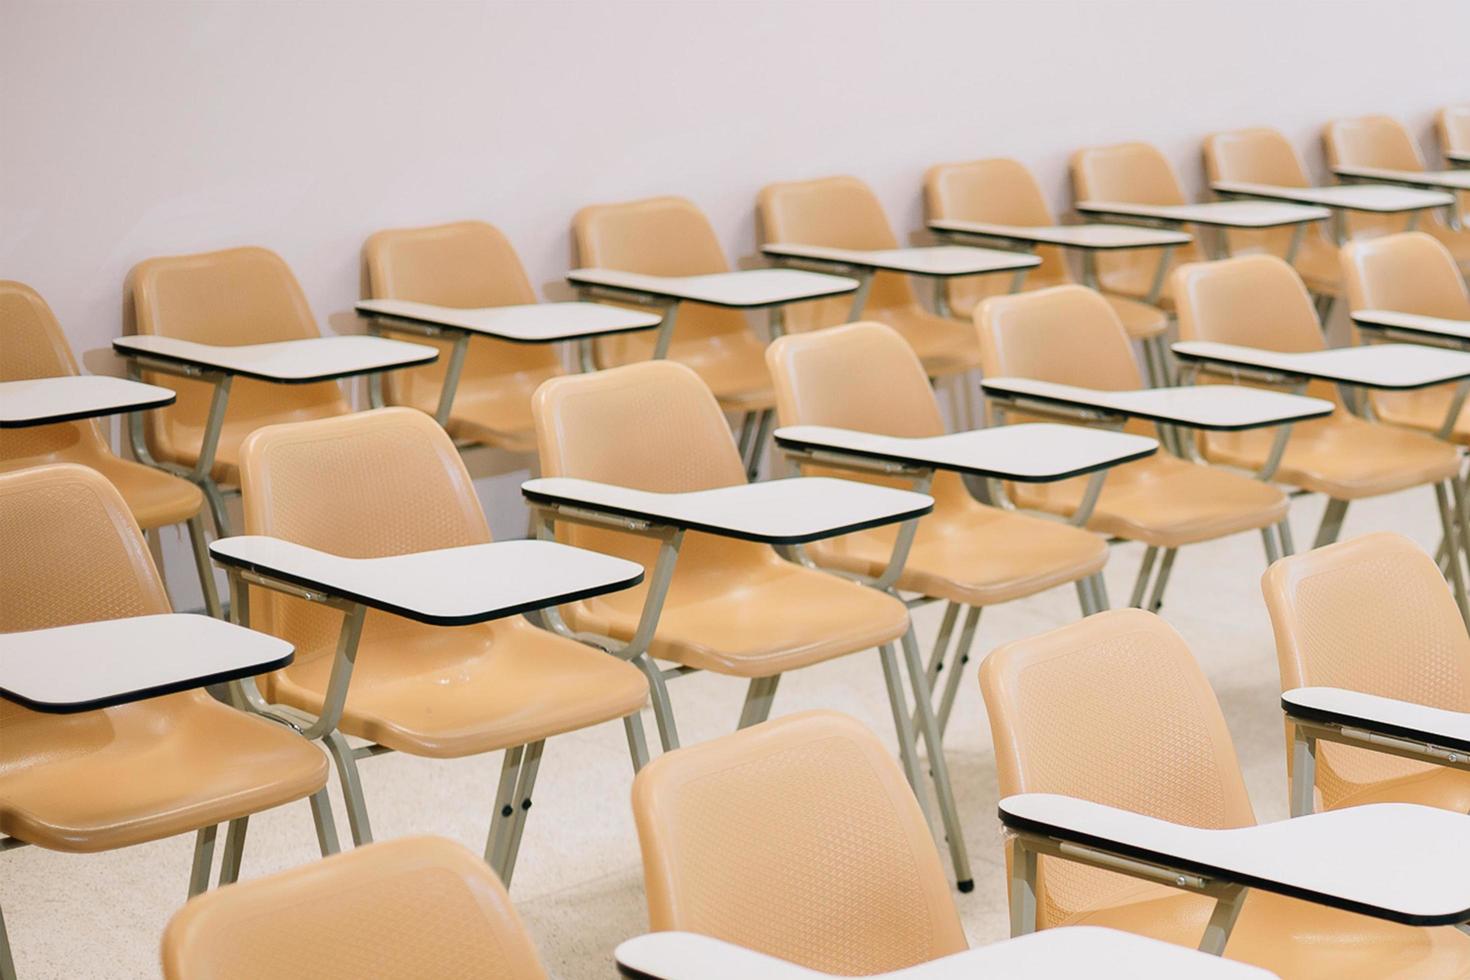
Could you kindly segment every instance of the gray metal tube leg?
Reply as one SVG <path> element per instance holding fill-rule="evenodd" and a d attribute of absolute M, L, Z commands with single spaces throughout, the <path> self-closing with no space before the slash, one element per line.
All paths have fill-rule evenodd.
<path fill-rule="evenodd" d="M 219 881 L 220 886 L 232 884 L 238 880 L 249 819 L 248 815 L 229 821 L 224 846 Z"/>
<path fill-rule="evenodd" d="M 1328 502 L 1312 548 L 1319 548 L 1335 542 L 1340 534 L 1344 518 L 1348 508 L 1348 501 L 1331 498 Z"/>
<path fill-rule="evenodd" d="M 200 828 L 197 832 L 187 897 L 192 898 L 207 891 L 212 871 L 212 862 L 217 830 L 216 824 Z"/>
<path fill-rule="evenodd" d="M 932 693 L 926 677 L 916 638 L 911 625 L 901 640 L 920 723 L 919 732 L 924 739 L 929 757 L 929 764 L 959 890 L 963 892 L 973 891 L 974 884 L 962 828 L 953 793 L 942 737 L 932 703 Z"/>
<path fill-rule="evenodd" d="M 767 677 L 757 677 L 750 680 L 746 698 L 743 705 L 737 729 L 743 729 L 765 721 L 769 716 L 773 704 L 773 700 L 781 675 L 777 674 Z"/>

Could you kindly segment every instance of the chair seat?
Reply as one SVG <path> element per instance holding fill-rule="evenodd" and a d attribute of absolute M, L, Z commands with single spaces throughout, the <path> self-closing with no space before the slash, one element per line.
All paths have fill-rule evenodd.
<path fill-rule="evenodd" d="M 1406 392 L 1378 392 L 1373 395 L 1373 408 L 1380 421 L 1436 434 L 1442 426 L 1449 409 L 1455 386 L 1447 385 Z M 1451 437 L 1452 442 L 1462 445 L 1470 445 L 1470 402 L 1466 402 L 1457 418 Z"/>
<path fill-rule="evenodd" d="M 1458 453 L 1452 446 L 1427 434 L 1371 422 L 1341 410 L 1329 417 L 1295 425 L 1274 480 L 1345 500 L 1371 497 L 1450 478 L 1458 472 Z M 1268 457 L 1275 430 L 1254 430 L 1240 433 L 1214 433 L 1204 440 L 1204 455 L 1212 462 L 1257 469 Z"/>
<path fill-rule="evenodd" d="M 769 560 L 735 563 L 706 575 L 675 575 L 649 652 L 660 659 L 735 677 L 765 677 L 892 642 L 907 631 L 909 619 L 903 603 L 872 588 L 784 561 L 768 550 Z M 566 609 L 567 620 L 576 628 L 627 640 L 637 628 L 645 587 L 580 602 Z M 685 552 L 689 549 L 696 534 L 686 535 Z"/>
<path fill-rule="evenodd" d="M 668 349 L 668 359 L 684 364 L 696 372 L 715 395 L 723 411 L 734 413 L 765 410 L 774 407 L 774 392 L 764 357 L 765 342 L 744 326 L 682 339 L 676 323 L 675 335 Z M 601 343 L 598 348 L 599 364 L 605 367 L 652 359 L 656 330 L 611 337 L 615 344 Z"/>
<path fill-rule="evenodd" d="M 920 521 L 898 588 L 973 606 L 987 606 L 1021 598 L 1093 575 L 1104 567 L 1108 548 L 1101 536 L 1056 521 L 974 503 L 970 506 L 939 508 Z M 886 567 L 897 530 L 883 527 L 808 546 L 808 552 L 820 565 L 876 577 Z"/>
<path fill-rule="evenodd" d="M 1138 300 L 1120 296 L 1104 294 L 1104 298 L 1118 316 L 1126 332 L 1131 340 L 1146 340 L 1161 335 L 1167 329 L 1169 322 L 1169 315 L 1160 307 L 1144 303 Z"/>
<path fill-rule="evenodd" d="M 218 441 L 212 475 L 216 482 L 224 486 L 239 486 L 239 449 L 245 438 L 257 429 L 269 425 L 292 423 L 332 417 L 346 413 L 350 410 L 344 402 L 311 405 L 268 415 L 252 415 L 239 421 L 226 416 Z M 160 460 L 192 468 L 197 462 L 203 431 L 202 427 L 177 424 L 171 429 L 174 441 L 169 452 L 153 446 L 155 454 Z"/>
<path fill-rule="evenodd" d="M 862 319 L 884 323 L 901 334 L 918 355 L 929 377 L 940 377 L 977 368 L 980 362 L 979 342 L 973 326 L 968 322 L 935 315 L 917 304 L 865 308 Z"/>
<path fill-rule="evenodd" d="M 1426 231 L 1441 242 L 1452 254 L 1462 273 L 1470 277 L 1470 229 L 1455 230 L 1440 220 L 1421 221 L 1421 230 Z"/>
<path fill-rule="evenodd" d="M 460 757 L 522 745 L 640 711 L 647 699 L 647 682 L 638 668 L 596 649 L 540 629 L 519 618 L 460 628 L 432 627 L 371 613 L 360 644 L 340 730 L 411 755 L 442 758 Z M 268 699 L 319 714 L 334 659 L 330 651 L 315 656 L 301 655 L 296 663 L 272 675 L 265 686 Z"/>
<path fill-rule="evenodd" d="M 322 750 L 280 725 L 220 704 L 202 691 L 193 691 L 101 710 L 61 716 L 27 712 L 6 719 L 0 763 L 0 832 L 48 849 L 80 853 L 108 850 L 177 835 L 307 797 L 325 786 L 329 766 Z"/>
<path fill-rule="evenodd" d="M 1225 951 L 1225 958 L 1245 962 L 1273 971 L 1285 980 L 1374 980 L 1470 976 L 1470 937 L 1450 927 L 1418 929 L 1258 891 L 1249 892 Z M 1058 925 L 1085 925 L 1114 928 L 1186 946 L 1197 946 L 1214 905 L 1213 899 L 1181 892 L 1166 886 L 1143 883 L 1129 892 L 1127 903 L 1074 915 Z"/>
<path fill-rule="evenodd" d="M 197 486 L 182 478 L 152 467 L 119 457 L 109 452 L 59 452 L 46 455 L 0 460 L 0 472 L 54 463 L 71 462 L 87 466 L 101 473 L 119 491 L 138 525 L 145 530 L 179 523 L 188 520 L 198 513 L 203 505 L 203 493 Z"/>
<path fill-rule="evenodd" d="M 1292 264 L 1311 293 L 1323 295 L 1340 295 L 1343 291 L 1343 281 L 1339 248 L 1309 226 L 1305 234 Z"/>
<path fill-rule="evenodd" d="M 1287 515 L 1288 501 L 1278 488 L 1244 475 L 1162 454 L 1109 470 L 1088 529 L 1158 547 L 1171 548 L 1277 524 Z M 1011 492 L 1019 505 L 1068 516 L 1076 510 L 1086 489 L 1086 477 L 1046 484 L 1012 485 Z"/>
<path fill-rule="evenodd" d="M 1148 296 L 1153 286 L 1155 274 L 1155 261 L 1144 263 L 1131 263 L 1120 268 L 1108 269 L 1099 273 L 1099 284 L 1105 295 L 1114 294 L 1140 302 Z M 1175 309 L 1172 287 L 1172 272 L 1182 264 L 1177 252 L 1170 259 L 1169 270 L 1155 303 L 1156 307 L 1171 312 Z M 1198 259 L 1187 259 L 1192 262 Z"/>
<path fill-rule="evenodd" d="M 478 378 L 461 377 L 446 429 L 453 438 L 521 453 L 536 451 L 536 439 L 531 409 L 531 396 L 541 383 L 564 373 L 558 366 Z M 433 416 L 438 409 L 438 391 L 429 392 L 433 397 L 417 398 L 405 403 Z"/>
<path fill-rule="evenodd" d="M 1379 780 L 1351 792 L 1336 801 L 1335 808 L 1390 802 L 1415 803 L 1470 814 L 1470 773 L 1426 763 L 1419 771 L 1393 778 Z"/>

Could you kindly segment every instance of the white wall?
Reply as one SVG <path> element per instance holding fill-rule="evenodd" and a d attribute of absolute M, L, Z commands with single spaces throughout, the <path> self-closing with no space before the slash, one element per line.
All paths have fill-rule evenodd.
<path fill-rule="evenodd" d="M 1287 132 L 1320 175 L 1319 126 L 1330 117 L 1382 111 L 1403 118 L 1432 150 L 1431 113 L 1470 94 L 1470 4 L 1464 0 L 1104 2 L 653 2 L 90 2 L 0 0 L 0 276 L 28 281 L 50 300 L 79 352 L 104 347 L 120 329 L 121 284 L 129 266 L 148 256 L 252 243 L 275 248 L 294 267 L 321 319 L 346 311 L 357 294 L 359 245 L 375 229 L 477 216 L 500 225 L 516 244 L 537 288 L 558 285 L 570 258 L 568 221 L 581 204 L 674 192 L 705 207 L 734 260 L 754 252 L 753 196 L 768 181 L 850 171 L 872 182 L 902 237 L 921 224 L 920 179 L 930 163 L 1009 154 L 1033 166 L 1059 209 L 1069 200 L 1065 160 L 1079 146 L 1141 138 L 1164 146 L 1191 187 L 1200 190 L 1199 139 L 1211 131 L 1266 123 Z M 501 530 L 518 522 L 513 482 L 486 489 Z"/>

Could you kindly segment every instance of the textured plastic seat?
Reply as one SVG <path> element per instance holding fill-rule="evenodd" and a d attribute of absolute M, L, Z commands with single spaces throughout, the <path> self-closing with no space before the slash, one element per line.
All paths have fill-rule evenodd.
<path fill-rule="evenodd" d="M 846 176 L 767 185 L 758 196 L 758 217 L 762 243 L 792 243 L 854 249 L 891 249 L 899 245 L 879 202 L 869 187 L 857 178 Z M 972 335 L 962 322 L 930 313 L 919 302 L 907 275 L 880 271 L 874 275 L 862 315 L 864 319 L 882 322 L 900 333 L 916 352 L 931 378 L 968 370 L 978 365 L 978 351 Z M 852 297 L 844 296 L 791 306 L 786 313 L 787 330 L 797 332 L 844 323 L 851 319 Z M 1008 272 L 999 277 L 1009 283 L 1012 274 Z"/>
<path fill-rule="evenodd" d="M 939 472 L 929 492 L 936 500 L 935 510 L 921 520 L 897 588 L 972 606 L 992 605 L 1082 579 L 1099 572 L 1107 560 L 1106 542 L 1095 534 L 1050 520 L 984 505 L 973 498 L 957 473 Z M 902 437 L 941 436 L 945 430 L 935 395 L 915 354 L 895 331 L 883 324 L 863 322 L 780 338 L 769 347 L 767 357 L 776 386 L 779 421 L 784 425 L 825 425 Z M 807 551 L 819 564 L 876 577 L 887 565 L 898 530 L 892 527 L 860 532 L 809 546 Z M 830 475 L 901 486 L 908 483 L 843 471 Z"/>
<path fill-rule="evenodd" d="M 1423 232 L 1412 232 L 1355 241 L 1344 248 L 1342 262 L 1351 308 L 1389 310 L 1470 322 L 1470 292 L 1452 256 L 1441 242 Z M 1442 428 L 1454 393 L 1454 385 L 1404 392 L 1374 392 L 1371 400 L 1376 414 L 1383 421 L 1436 433 Z M 1470 444 L 1470 406 L 1459 414 L 1452 436 L 1457 443 Z"/>
<path fill-rule="evenodd" d="M 1366 116 L 1356 118 L 1334 120 L 1326 125 L 1323 136 L 1325 153 L 1330 166 L 1349 165 L 1413 171 L 1422 171 L 1426 169 L 1418 147 L 1406 128 L 1397 120 L 1387 116 Z M 1451 252 L 1462 271 L 1470 275 L 1470 230 L 1450 228 L 1439 210 L 1421 215 L 1415 227 L 1435 237 Z M 1354 215 L 1348 220 L 1353 238 L 1374 236 L 1407 230 L 1409 218 L 1397 215 Z M 1461 210 L 1464 211 L 1465 195 L 1460 195 Z"/>
<path fill-rule="evenodd" d="M 964 163 L 935 165 L 926 174 L 924 189 L 926 208 L 929 219 L 947 219 L 1025 226 L 1053 226 L 1057 223 L 1034 177 L 1019 161 L 997 158 Z M 1124 296 L 1104 294 L 1131 339 L 1144 340 L 1161 335 L 1168 327 L 1168 316 L 1162 309 Z M 947 280 L 945 286 L 950 308 L 957 317 L 970 320 L 978 303 L 989 296 L 1007 293 L 1009 276 L 957 277 Z M 1062 248 L 1043 245 L 1033 249 L 1043 264 L 1027 273 L 1022 289 L 1031 290 L 1073 283 Z"/>
<path fill-rule="evenodd" d="M 1180 205 L 1188 203 L 1177 175 L 1166 157 L 1155 147 L 1147 143 L 1135 142 L 1078 150 L 1071 159 L 1071 172 L 1076 199 L 1160 205 Z M 1101 254 L 1097 260 L 1099 282 L 1103 291 L 1139 298 L 1147 296 L 1157 274 L 1159 259 L 1158 250 L 1134 249 L 1117 254 Z M 1171 269 L 1182 263 L 1200 260 L 1206 257 L 1197 240 L 1173 249 L 1169 261 Z M 1173 309 L 1174 299 L 1167 277 L 1157 302 L 1166 309 Z"/>
<path fill-rule="evenodd" d="M 1346 501 L 1452 479 L 1458 472 L 1458 453 L 1451 446 L 1427 434 L 1374 423 L 1353 414 L 1342 406 L 1335 386 L 1322 382 L 1309 384 L 1307 394 L 1339 403 L 1333 415 L 1294 425 L 1275 477 L 1277 481 Z M 1181 267 L 1174 275 L 1181 338 L 1292 352 L 1323 350 L 1325 345 L 1312 303 L 1300 278 L 1285 262 L 1273 256 L 1257 255 Z M 1269 430 L 1238 433 L 1208 433 L 1199 442 L 1209 460 L 1253 469 L 1265 463 L 1273 437 Z"/>
<path fill-rule="evenodd" d="M 1256 823 L 1230 736 L 1213 692 L 1182 638 L 1159 618 L 1138 610 L 1118 610 L 996 649 L 982 664 L 980 678 L 995 745 L 1000 796 L 1034 792 L 1069 795 L 1192 826 L 1211 828 L 1243 827 Z M 1415 929 L 1255 890 L 1248 892 L 1224 956 L 1257 965 L 1293 980 L 1470 976 L 1470 938 L 1453 928 Z M 1038 926 L 1091 925 L 1115 928 L 1189 946 L 1198 945 L 1215 903 L 1211 898 L 1042 855 L 1038 875 Z"/>
<path fill-rule="evenodd" d="M 283 726 L 239 712 L 197 690 L 68 715 L 42 714 L 0 699 L 0 833 L 49 849 L 73 852 L 109 850 L 208 827 L 310 796 L 325 787 L 328 761 L 318 749 Z M 11 632 L 169 612 L 170 606 L 144 541 L 117 490 L 98 473 L 71 463 L 0 474 L 0 539 L 5 542 L 5 560 L 0 562 L 0 631 Z"/>
<path fill-rule="evenodd" d="M 1208 135 L 1203 144 L 1205 169 L 1209 182 L 1231 181 L 1303 188 L 1313 186 L 1304 165 L 1294 148 L 1279 130 L 1261 127 Z M 1312 292 L 1321 295 L 1336 295 L 1342 291 L 1342 276 L 1337 247 L 1328 237 L 1323 222 L 1305 226 L 1292 264 Z M 1296 226 L 1261 231 L 1229 230 L 1227 234 L 1231 255 L 1263 253 L 1285 257 L 1296 231 Z"/>
<path fill-rule="evenodd" d="M 901 602 L 865 586 L 788 562 L 767 545 L 690 531 L 686 533 L 650 651 L 657 658 L 735 676 L 764 677 L 891 642 L 906 632 L 909 618 Z M 533 400 L 544 475 L 573 477 L 658 492 L 687 492 L 747 482 L 734 442 L 712 395 L 692 370 L 672 362 L 650 362 L 547 382 Z M 647 581 L 635 588 L 571 604 L 563 610 L 572 627 L 627 641 L 634 633 L 649 585 Z M 566 531 L 567 542 L 653 566 L 657 542 L 615 531 L 573 526 Z"/>
<path fill-rule="evenodd" d="M 578 265 L 666 276 L 693 276 L 731 271 L 729 263 L 706 216 L 689 200 L 677 197 L 659 197 L 637 201 L 584 207 L 572 222 Z M 773 397 L 764 361 L 764 342 L 752 332 L 743 312 L 683 302 L 679 310 L 667 358 L 688 365 L 702 378 L 727 412 L 749 412 L 770 409 Z M 647 360 L 653 355 L 657 332 L 649 331 L 597 339 L 596 346 L 598 364 L 607 367 Z"/>
<path fill-rule="evenodd" d="M 534 627 L 518 616 L 456 628 L 433 627 L 372 610 L 367 616 L 340 730 L 416 756 L 455 757 L 517 746 L 637 712 L 645 702 L 648 686 L 638 669 L 590 647 Z M 466 470 L 448 437 L 428 415 L 409 409 L 395 408 L 288 426 L 269 427 L 252 436 L 242 450 L 246 533 L 271 535 L 345 557 L 376 557 L 490 542 L 490 533 Z M 258 591 L 251 607 L 253 626 L 291 641 L 298 649 L 295 663 L 262 679 L 260 687 L 269 700 L 318 713 L 325 697 L 341 615 L 280 593 Z"/>
<path fill-rule="evenodd" d="M 929 829 L 908 784 L 882 744 L 855 720 L 833 712 L 806 712 L 658 757 L 640 772 L 634 783 L 633 806 L 642 852 L 651 930 L 685 930 L 708 935 L 821 971 L 855 975 L 895 970 L 966 949 L 967 945 Z"/>
<path fill-rule="evenodd" d="M 1274 630 L 1283 691 L 1308 686 L 1343 688 L 1447 710 L 1470 712 L 1470 637 L 1436 562 L 1411 541 L 1390 532 L 1377 532 L 1294 556 L 1274 564 L 1263 579 L 1263 591 Z M 1317 805 L 1327 809 L 1379 802 L 1413 802 L 1470 813 L 1470 773 L 1356 747 L 1321 741 L 1317 742 Z M 1287 725 L 1288 765 L 1292 735 Z"/>
<path fill-rule="evenodd" d="M 537 298 L 512 245 L 497 228 L 474 220 L 428 227 L 381 231 L 368 238 L 363 251 L 368 296 L 406 300 L 457 308 L 477 308 L 535 303 Z M 534 451 L 535 443 L 530 397 L 540 382 L 563 373 L 555 345 L 514 343 L 473 335 L 466 350 L 464 364 L 446 428 L 453 437 L 518 452 Z M 386 373 L 384 380 L 384 394 L 388 404 L 412 406 L 432 415 L 437 408 L 452 343 L 409 333 L 402 338 L 436 347 L 442 352 L 438 363 Z M 384 326 L 383 334 L 393 336 L 392 326 Z"/>
<path fill-rule="evenodd" d="M 419 837 L 380 843 L 198 897 L 174 915 L 163 936 L 162 962 L 164 980 L 357 980 L 371 976 L 375 980 L 472 980 L 544 980 L 547 974 L 504 888 L 482 861 L 459 845 L 440 838 Z"/>
<path fill-rule="evenodd" d="M 1126 337 L 1113 311 L 1098 293 L 1075 284 L 1034 292 L 988 299 L 975 311 L 987 377 L 1016 376 L 1106 390 L 1130 390 L 1144 387 Z M 1094 531 L 1140 541 L 1152 547 L 1172 548 L 1276 524 L 1287 515 L 1287 499 L 1277 488 L 1249 477 L 1162 453 L 1111 469 L 1087 526 Z M 1054 483 L 1010 485 L 1010 493 L 1019 505 L 1065 515 L 1075 512 L 1086 489 L 1086 477 Z M 1151 425 L 1134 420 L 1125 431 L 1151 433 Z"/>
<path fill-rule="evenodd" d="M 126 287 L 125 314 L 137 334 L 165 336 L 205 344 L 230 346 L 320 337 L 319 329 L 299 284 L 281 256 L 260 247 L 244 247 L 213 252 L 145 260 L 132 269 Z M 236 377 L 232 383 L 211 476 L 220 484 L 239 485 L 239 445 L 252 430 L 264 425 L 343 415 L 351 410 L 336 382 L 285 385 Z M 192 467 L 197 461 L 213 390 L 211 383 L 172 376 L 157 376 L 145 371 L 143 379 L 178 391 L 177 403 L 145 414 L 147 448 L 157 460 Z"/>

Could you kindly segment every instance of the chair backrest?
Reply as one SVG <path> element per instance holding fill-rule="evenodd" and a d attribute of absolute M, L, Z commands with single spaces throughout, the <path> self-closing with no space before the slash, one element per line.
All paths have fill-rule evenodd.
<path fill-rule="evenodd" d="M 986 658 L 980 669 L 980 682 L 994 741 L 1000 796 L 1039 791 L 1073 796 L 1196 827 L 1229 828 L 1253 825 L 1255 820 L 1229 733 L 1208 681 L 1180 635 L 1159 617 L 1141 610 L 1123 609 L 1097 614 L 1075 624 L 999 647 Z M 1136 880 L 1058 859 L 1042 858 L 1039 877 L 1040 923 L 1056 924 L 1081 911 L 1105 905 L 1136 887 Z"/>
<path fill-rule="evenodd" d="M 259 247 L 243 247 L 213 252 L 149 259 L 133 267 L 126 286 L 125 313 L 135 333 L 170 337 L 213 345 L 232 346 L 319 337 L 319 330 L 300 285 L 284 260 L 274 252 Z M 334 381 L 303 385 L 277 385 L 238 377 L 231 385 L 225 425 L 290 416 L 291 412 L 349 411 L 341 390 Z M 145 371 L 145 379 L 177 390 L 177 403 L 144 415 L 149 448 L 163 459 L 176 458 L 179 446 L 197 440 L 209 412 L 212 384 L 172 376 L 153 376 Z"/>
<path fill-rule="evenodd" d="M 533 945 L 503 886 L 484 862 L 458 844 L 440 838 L 418 837 L 375 843 L 270 876 L 207 892 L 193 899 L 172 917 L 163 936 L 162 960 L 164 980 L 251 980 L 255 978 L 345 980 L 371 976 L 383 980 L 472 980 L 543 980 L 547 975 Z"/>
<path fill-rule="evenodd" d="M 690 276 L 726 272 L 731 269 L 714 229 L 705 215 L 690 199 L 668 196 L 628 202 L 587 206 L 578 211 L 572 223 L 577 265 L 668 276 Z M 696 304 L 683 304 L 677 314 L 675 341 L 699 340 L 748 329 L 745 316 L 737 311 Z M 655 338 L 640 332 L 599 339 L 597 345 L 600 364 L 617 365 L 649 359 Z"/>
<path fill-rule="evenodd" d="M 794 243 L 856 249 L 885 249 L 899 246 L 879 200 L 867 184 L 851 175 L 769 184 L 760 191 L 757 202 L 758 232 L 762 243 Z M 849 319 L 852 297 L 845 296 L 786 307 L 786 327 L 794 332 L 844 323 Z M 906 275 L 880 272 L 874 276 L 865 306 L 868 311 L 915 305 L 917 301 Z"/>
<path fill-rule="evenodd" d="M 1409 232 L 1349 243 L 1342 251 L 1342 263 L 1351 309 L 1383 309 L 1455 319 L 1470 319 L 1470 292 L 1453 256 L 1439 240 L 1423 232 Z"/>
<path fill-rule="evenodd" d="M 924 184 L 925 211 L 930 219 L 961 220 L 1023 226 L 1048 226 L 1057 223 L 1037 181 L 1024 165 L 1014 159 L 994 158 L 961 163 L 935 165 L 927 171 Z M 951 306 L 956 312 L 969 312 L 983 298 L 1008 292 L 1010 274 L 975 277 L 957 277 L 944 281 Z M 1071 280 L 1062 249 L 1051 246 L 1039 246 L 1034 251 L 1043 264 L 1027 272 L 1024 286 L 1029 289 L 1067 283 Z"/>
<path fill-rule="evenodd" d="M 1436 128 L 1439 145 L 1442 152 L 1470 153 L 1470 104 L 1447 106 L 1437 114 Z"/>
<path fill-rule="evenodd" d="M 910 789 L 888 750 L 855 719 L 821 710 L 789 716 L 662 756 L 641 770 L 634 782 L 633 805 L 642 850 L 651 929 L 702 933 L 818 970 L 845 975 L 873 974 L 899 969 L 966 949 L 967 945 L 929 829 Z"/>
<path fill-rule="evenodd" d="M 1099 293 L 1076 284 L 986 299 L 973 315 L 980 339 L 982 372 L 989 377 L 1013 376 L 1108 390 L 1136 389 L 1144 386 L 1126 333 L 1113 308 Z"/>
<path fill-rule="evenodd" d="M 365 289 L 369 297 L 400 299 L 458 308 L 478 308 L 536 303 L 536 296 L 513 246 L 499 229 L 481 221 L 465 221 L 442 225 L 380 231 L 368 238 L 363 249 Z M 478 388 L 493 388 L 499 376 L 544 369 L 560 364 L 554 344 L 520 344 L 476 336 L 467 349 L 459 391 L 468 393 Z M 452 343 L 409 334 L 401 338 L 437 347 L 442 355 L 434 365 L 390 372 L 385 375 L 385 396 L 390 403 L 426 407 L 436 406 Z"/>
<path fill-rule="evenodd" d="M 1267 127 L 1258 127 L 1212 134 L 1203 141 L 1203 154 L 1207 179 L 1212 183 L 1218 181 L 1250 182 L 1292 187 L 1310 187 L 1311 183 L 1304 164 L 1293 146 L 1279 130 Z M 1229 251 L 1233 254 L 1267 251 L 1273 254 L 1285 255 L 1295 232 L 1291 227 L 1261 231 L 1230 230 L 1227 234 Z M 1307 234 L 1321 234 L 1309 227 Z"/>
<path fill-rule="evenodd" d="M 1251 255 L 1210 262 L 1190 263 L 1173 272 L 1174 291 L 1181 339 L 1219 342 L 1286 352 L 1304 352 L 1324 349 L 1325 344 L 1311 297 L 1297 272 L 1281 258 L 1265 255 Z"/>
<path fill-rule="evenodd" d="M 902 437 L 926 437 L 944 434 L 945 428 L 938 404 L 921 362 L 907 341 L 888 325 L 874 322 L 859 322 L 779 338 L 767 347 L 766 360 L 773 379 L 780 425 L 822 425 Z M 975 503 L 956 473 L 938 472 L 930 491 L 939 509 Z M 805 472 L 909 489 L 910 480 L 807 466 Z"/>
<path fill-rule="evenodd" d="M 1148 143 L 1132 142 L 1079 150 L 1072 155 L 1071 170 L 1076 199 L 1163 205 L 1186 204 L 1187 199 L 1174 169 L 1162 152 Z M 1114 288 L 1128 283 L 1148 285 L 1158 264 L 1159 249 L 1134 249 L 1115 254 L 1104 253 L 1097 257 L 1099 280 L 1105 287 Z M 1204 257 L 1197 244 L 1192 243 L 1174 248 L 1171 261 L 1189 261 Z"/>
<path fill-rule="evenodd" d="M 1324 127 L 1323 138 L 1325 153 L 1329 166 L 1353 165 L 1417 171 L 1425 169 L 1418 148 L 1407 130 L 1395 119 L 1382 115 L 1333 120 Z M 1402 215 L 1382 215 L 1353 213 L 1348 216 L 1348 227 L 1351 238 L 1370 237 L 1407 230 L 1409 219 Z"/>
<path fill-rule="evenodd" d="M 694 491 L 746 483 L 746 474 L 728 424 L 709 388 L 692 369 L 667 359 L 548 380 L 535 393 L 532 406 L 542 475 L 579 478 L 656 492 Z M 766 546 L 694 533 L 687 534 L 678 562 L 679 574 L 727 565 L 737 556 L 753 557 L 771 552 Z M 648 538 L 583 526 L 569 526 L 562 535 L 567 542 L 652 565 L 658 544 Z"/>
<path fill-rule="evenodd" d="M 79 373 L 77 363 L 52 310 L 38 292 L 21 282 L 0 280 L 0 382 L 75 375 Z M 0 431 L 0 469 L 12 461 L 23 460 L 34 462 L 82 459 L 110 452 L 96 420 L 84 420 Z"/>
<path fill-rule="evenodd" d="M 241 475 L 245 533 L 270 535 L 338 555 L 355 558 L 378 557 L 484 543 L 492 538 L 464 463 L 446 433 L 429 416 L 409 408 L 386 408 L 325 419 L 262 427 L 246 438 L 241 448 Z M 342 614 L 329 608 L 274 591 L 252 589 L 251 626 L 293 642 L 298 653 L 288 672 L 299 670 L 334 649 Z M 378 630 L 434 630 L 382 613 L 370 612 L 364 627 L 365 638 Z"/>
<path fill-rule="evenodd" d="M 1432 558 L 1406 537 L 1380 531 L 1274 562 L 1263 577 L 1263 589 L 1275 636 L 1282 688 L 1322 686 L 1345 688 L 1449 710 L 1470 711 L 1470 639 L 1445 580 Z M 1319 742 L 1317 783 L 1324 806 L 1331 807 L 1365 785 L 1433 769 L 1432 765 L 1348 746 Z"/>
<path fill-rule="evenodd" d="M 4 541 L 4 558 L 0 562 L 0 634 L 168 612 L 171 605 L 146 543 L 127 506 L 115 487 L 95 470 L 65 462 L 0 473 L 0 541 Z M 0 742 L 8 719 L 32 715 L 28 710 L 0 698 Z"/>

